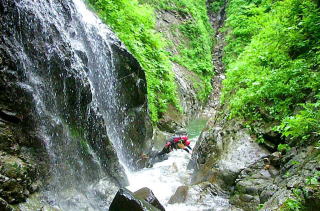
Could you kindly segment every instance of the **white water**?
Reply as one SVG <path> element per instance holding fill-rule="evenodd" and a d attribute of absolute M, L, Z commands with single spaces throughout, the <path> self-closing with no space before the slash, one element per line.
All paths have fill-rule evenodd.
<path fill-rule="evenodd" d="M 157 163 L 151 168 L 145 168 L 137 172 L 128 173 L 128 176 L 130 184 L 127 188 L 133 192 L 137 191 L 141 188 L 146 187 L 150 188 L 167 211 L 183 211 L 206 210 L 230 210 L 230 206 L 227 199 L 207 193 L 205 193 L 201 187 L 197 185 L 190 186 L 186 200 L 184 203 L 168 204 L 169 199 L 175 192 L 179 186 L 186 185 L 190 185 L 192 170 L 187 170 L 187 165 L 191 157 L 191 155 L 182 150 L 176 150 L 168 154 L 170 155 L 167 160 Z M 191 146 L 193 148 L 198 137 L 191 139 Z"/>
<path fill-rule="evenodd" d="M 77 13 L 82 21 L 81 27 L 85 30 L 68 32 L 71 27 L 63 27 L 64 23 L 56 23 L 59 28 L 68 30 L 60 33 L 64 39 L 70 39 L 70 44 L 74 49 L 82 51 L 90 51 L 89 67 L 88 71 L 83 70 L 78 73 L 88 75 L 88 80 L 91 85 L 92 96 L 93 100 L 101 110 L 104 117 L 111 125 L 107 125 L 108 132 L 116 149 L 120 161 L 124 160 L 123 150 L 121 144 L 120 136 L 125 125 L 120 125 L 111 118 L 108 112 L 122 115 L 123 111 L 118 105 L 117 99 L 120 93 L 115 93 L 116 81 L 112 78 L 113 76 L 108 70 L 114 70 L 113 60 L 113 56 L 110 52 L 110 47 L 107 41 L 112 38 L 107 27 L 93 14 L 87 9 L 81 0 L 73 0 Z M 151 168 L 132 173 L 128 173 L 130 184 L 129 189 L 135 191 L 141 188 L 146 187 L 150 188 L 167 210 L 204 210 L 211 209 L 219 210 L 228 208 L 229 205 L 227 200 L 218 196 L 214 196 L 209 193 L 204 192 L 199 186 L 191 186 L 185 203 L 179 204 L 169 205 L 168 201 L 180 185 L 190 185 L 191 171 L 186 169 L 191 155 L 181 150 L 180 149 L 169 154 L 169 159 L 156 164 Z M 104 210 L 107 206 L 104 201 L 107 197 L 113 197 L 116 191 L 108 180 L 103 178 L 92 184 L 80 177 L 82 181 L 73 176 L 85 173 L 85 164 L 71 153 L 77 146 L 70 145 L 72 140 L 68 142 L 70 135 L 70 131 L 67 126 L 64 126 L 65 134 L 61 139 L 68 144 L 59 147 L 58 153 L 52 153 L 51 159 L 55 161 L 59 151 L 64 151 L 66 147 L 70 153 L 66 157 L 71 160 L 76 160 L 79 168 L 74 167 L 74 170 L 71 165 L 65 167 L 72 169 L 70 177 L 65 183 L 72 187 L 64 189 L 62 182 L 67 179 L 63 178 L 65 172 L 57 165 L 52 168 L 57 171 L 57 175 L 56 182 L 52 184 L 52 190 L 55 186 L 61 188 L 57 191 L 49 190 L 46 196 L 50 205 L 55 206 L 64 210 Z M 104 176 L 99 165 L 99 159 L 89 147 L 89 152 L 97 165 L 95 175 L 100 178 Z M 61 120 L 53 114 L 58 113 L 53 109 L 52 113 L 48 112 L 48 116 L 53 117 L 52 126 L 61 124 Z M 53 152 L 52 146 L 54 142 L 50 140 L 50 136 L 47 136 L 46 146 L 48 151 Z M 44 101 L 40 98 L 39 103 L 39 113 L 46 110 L 46 107 L 40 104 Z M 59 164 L 64 162 L 64 158 L 62 155 Z M 54 16 L 58 16 L 58 12 L 54 12 Z M 51 11 L 51 6 L 46 10 Z M 79 65 L 76 61 L 73 65 Z M 195 146 L 195 138 L 192 145 Z M 32 208 L 24 210 L 36 210 Z M 50 18 L 43 20 L 47 22 Z M 109 96 L 114 96 L 111 98 L 106 98 Z"/>

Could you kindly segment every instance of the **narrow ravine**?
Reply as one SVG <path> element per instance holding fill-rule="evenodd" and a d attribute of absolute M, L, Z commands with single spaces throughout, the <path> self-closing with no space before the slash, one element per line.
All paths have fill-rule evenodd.
<path fill-rule="evenodd" d="M 225 33 L 221 31 L 224 25 L 226 17 L 226 2 L 225 0 L 220 8 L 217 12 L 213 12 L 208 9 L 208 15 L 210 19 L 211 25 L 214 30 L 215 34 L 214 33 L 215 45 L 212 54 L 213 62 L 212 60 L 215 70 L 215 74 L 211 82 L 212 84 L 213 90 L 209 98 L 208 104 L 205 108 L 203 113 L 208 116 L 214 116 L 220 105 L 220 95 L 222 87 L 222 82 L 225 78 L 225 68 L 223 62 L 223 54 L 225 43 Z M 212 3 L 212 1 L 208 1 L 208 4 Z"/>
<path fill-rule="evenodd" d="M 152 168 L 145 168 L 136 172 L 127 173 L 128 175 L 130 185 L 127 188 L 133 192 L 139 190 L 140 188 L 147 187 L 152 190 L 155 195 L 162 204 L 168 211 L 187 210 L 193 211 L 194 210 L 225 210 L 231 207 L 226 196 L 213 195 L 210 193 L 204 193 L 201 187 L 197 185 L 191 185 L 191 177 L 193 169 L 187 169 L 187 166 L 190 160 L 191 155 L 182 150 L 176 150 L 168 154 L 169 155 L 168 159 L 155 164 Z M 191 139 L 191 146 L 194 147 L 196 143 L 201 131 L 205 125 L 206 120 L 202 119 L 197 119 L 190 122 L 188 128 L 188 134 Z M 185 203 L 168 204 L 170 198 L 180 186 L 189 186 Z"/>

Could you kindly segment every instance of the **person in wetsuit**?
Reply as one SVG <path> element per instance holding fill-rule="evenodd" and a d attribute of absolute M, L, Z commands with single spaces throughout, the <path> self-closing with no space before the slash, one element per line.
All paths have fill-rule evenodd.
<path fill-rule="evenodd" d="M 180 131 L 176 133 L 177 135 L 171 137 L 167 140 L 165 145 L 163 149 L 156 155 L 160 156 L 169 153 L 175 149 L 182 149 L 189 153 L 192 149 L 190 146 L 190 140 L 188 140 L 188 137 L 186 132 L 185 131 L 181 132 Z"/>

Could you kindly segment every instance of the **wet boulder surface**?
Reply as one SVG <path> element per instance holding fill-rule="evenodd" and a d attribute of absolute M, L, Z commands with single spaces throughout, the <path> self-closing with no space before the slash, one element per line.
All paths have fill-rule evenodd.
<path fill-rule="evenodd" d="M 129 210 L 136 211 L 154 211 L 163 210 L 157 208 L 146 201 L 135 196 L 135 194 L 125 188 L 121 188 L 117 193 L 111 204 L 109 208 L 110 211 L 125 211 Z"/>
<path fill-rule="evenodd" d="M 203 130 L 195 147 L 188 167 L 195 169 L 192 177 L 193 183 L 197 183 L 205 181 L 210 181 L 218 184 L 227 190 L 233 185 L 235 180 L 239 174 L 241 170 L 252 164 L 269 153 L 269 152 L 255 142 L 255 139 L 251 137 L 249 131 L 241 126 L 241 124 L 234 121 L 226 121 L 218 117 L 215 117 L 208 122 L 205 130 Z"/>
<path fill-rule="evenodd" d="M 162 211 L 165 211 L 165 209 L 159 201 L 155 196 L 151 189 L 144 187 L 134 192 L 134 196 L 136 197 L 144 200 L 155 207 Z"/>
<path fill-rule="evenodd" d="M 170 198 L 168 203 L 171 204 L 178 203 L 182 203 L 186 201 L 184 200 L 186 200 L 189 188 L 188 186 L 181 186 L 179 187 L 178 187 L 175 193 L 170 197 L 172 198 Z"/>

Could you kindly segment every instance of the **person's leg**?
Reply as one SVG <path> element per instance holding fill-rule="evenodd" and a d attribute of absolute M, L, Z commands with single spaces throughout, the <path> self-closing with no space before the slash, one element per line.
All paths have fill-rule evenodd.
<path fill-rule="evenodd" d="M 169 147 L 165 147 L 161 150 L 163 151 L 161 151 L 156 155 L 159 156 L 166 154 L 170 152 Z"/>

